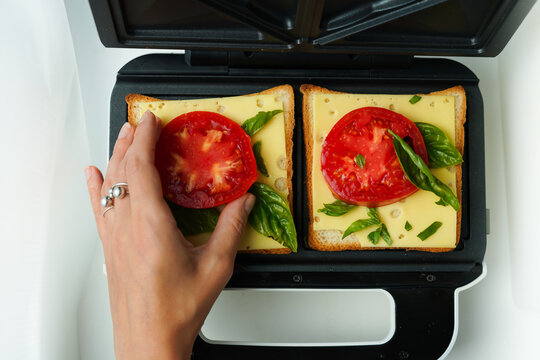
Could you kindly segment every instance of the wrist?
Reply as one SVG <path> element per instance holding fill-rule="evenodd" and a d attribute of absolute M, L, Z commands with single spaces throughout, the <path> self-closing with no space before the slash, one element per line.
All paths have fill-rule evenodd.
<path fill-rule="evenodd" d="M 116 359 L 121 360 L 135 360 L 139 359 L 144 360 L 154 359 L 159 360 L 190 360 L 193 345 L 199 329 L 191 329 L 188 327 L 180 326 L 176 329 L 168 329 L 164 326 L 151 326 L 131 327 L 127 332 L 115 329 L 115 335 L 119 333 L 119 338 L 115 340 L 115 349 Z"/>

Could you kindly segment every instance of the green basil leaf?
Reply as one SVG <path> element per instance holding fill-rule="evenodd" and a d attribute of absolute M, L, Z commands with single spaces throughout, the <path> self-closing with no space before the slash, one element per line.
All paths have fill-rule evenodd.
<path fill-rule="evenodd" d="M 323 213 L 329 216 L 333 216 L 335 217 L 343 215 L 357 207 L 356 205 L 349 204 L 340 200 L 336 200 L 335 202 L 328 204 L 323 204 L 325 208 L 319 209 L 318 208 L 318 212 Z"/>
<path fill-rule="evenodd" d="M 264 160 L 262 157 L 261 153 L 262 141 L 258 141 L 254 143 L 252 147 L 254 154 L 256 162 L 257 168 L 265 177 L 269 177 L 268 171 L 265 165 Z"/>
<path fill-rule="evenodd" d="M 220 213 L 216 208 L 200 209 L 194 209 L 182 207 L 174 203 L 167 200 L 167 202 L 176 221 L 178 227 L 184 236 L 196 235 L 202 233 L 208 233 L 213 232 L 218 221 Z"/>
<path fill-rule="evenodd" d="M 407 220 L 405 224 L 405 229 L 406 231 L 410 231 L 412 228 L 412 226 Z"/>
<path fill-rule="evenodd" d="M 442 222 L 436 221 L 429 226 L 427 228 L 417 235 L 422 241 L 424 241 L 431 236 L 442 226 Z"/>
<path fill-rule="evenodd" d="M 372 219 L 376 220 L 376 221 L 380 222 L 379 216 L 378 215 L 377 208 L 367 208 L 367 212 L 369 217 Z"/>
<path fill-rule="evenodd" d="M 269 186 L 265 184 L 256 182 L 251 187 L 249 192 L 256 196 L 256 202 L 248 218 L 249 224 L 258 232 L 275 240 L 295 252 L 297 251 L 297 235 L 295 227 L 288 203 L 275 191 Z"/>
<path fill-rule="evenodd" d="M 381 231 L 382 230 L 381 227 L 378 227 L 377 229 L 372 232 L 368 234 L 368 238 L 371 243 L 376 244 L 379 242 Z"/>
<path fill-rule="evenodd" d="M 375 219 L 372 218 L 368 219 L 361 219 L 354 222 L 347 228 L 342 237 L 342 239 L 355 232 L 362 230 L 371 226 L 377 225 L 381 222 Z"/>
<path fill-rule="evenodd" d="M 282 110 L 275 110 L 271 111 L 264 112 L 264 111 L 259 112 L 253 117 L 244 121 L 242 127 L 246 132 L 249 136 L 253 136 L 257 132 L 269 121 L 276 115 L 284 111 Z"/>
<path fill-rule="evenodd" d="M 416 122 L 415 124 L 419 130 L 424 140 L 428 155 L 428 160 L 429 168 L 440 168 L 450 166 L 457 165 L 463 162 L 462 156 L 455 146 L 449 140 L 442 130 L 435 126 L 430 124 L 420 122 Z"/>
<path fill-rule="evenodd" d="M 412 148 L 401 138 L 389 129 L 388 131 L 393 137 L 394 148 L 399 161 L 408 179 L 417 187 L 424 190 L 432 192 L 439 196 L 441 199 L 450 205 L 457 211 L 459 210 L 460 206 L 459 201 L 450 188 L 435 177 L 431 172 L 420 156 L 416 154 Z"/>
<path fill-rule="evenodd" d="M 365 159 L 361 154 L 357 154 L 355 161 L 358 166 L 363 169 L 365 168 Z"/>
<path fill-rule="evenodd" d="M 412 104 L 414 104 L 421 100 L 422 97 L 417 95 L 415 95 L 408 101 Z"/>
<path fill-rule="evenodd" d="M 381 236 L 385 242 L 389 245 L 392 245 L 392 240 L 388 232 L 386 225 L 383 222 L 381 225 Z"/>
<path fill-rule="evenodd" d="M 364 219 L 358 220 L 354 222 L 347 228 L 342 237 L 342 239 L 354 232 L 356 232 L 366 228 L 370 226 L 377 225 L 381 223 L 379 218 L 378 213 L 376 208 L 367 208 L 367 213 L 370 218 L 368 219 Z"/>
<path fill-rule="evenodd" d="M 435 202 L 435 204 L 443 206 L 448 206 L 448 202 L 447 204 L 442 198 L 440 199 L 439 200 Z"/>

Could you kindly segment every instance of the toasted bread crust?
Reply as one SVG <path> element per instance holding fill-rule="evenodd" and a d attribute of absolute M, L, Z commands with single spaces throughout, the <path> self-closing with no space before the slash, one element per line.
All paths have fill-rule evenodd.
<path fill-rule="evenodd" d="M 462 156 L 464 152 L 465 136 L 464 125 L 466 121 L 466 94 L 464 88 L 460 85 L 444 90 L 430 93 L 430 95 L 444 95 L 448 96 L 450 95 L 455 97 L 455 114 L 456 118 L 455 129 L 455 145 Z M 456 170 L 456 183 L 457 195 L 460 205 L 462 204 L 462 164 L 460 164 L 455 166 Z M 456 238 L 455 246 L 458 245 L 460 238 L 462 217 L 461 219 L 462 211 L 461 205 L 457 215 Z M 451 251 L 454 249 L 451 248 L 443 251 Z M 436 251 L 435 249 L 430 251 Z"/>
<path fill-rule="evenodd" d="M 247 250 L 240 250 L 239 253 L 248 254 L 288 254 L 292 251 L 288 248 L 279 248 L 277 249 L 267 249 Z"/>
<path fill-rule="evenodd" d="M 289 85 L 282 85 L 268 89 L 258 93 L 248 94 L 243 96 L 252 96 L 274 94 L 283 97 L 285 126 L 286 153 L 287 161 L 287 184 L 289 192 L 287 200 L 292 210 L 293 190 L 292 182 L 293 168 L 292 156 L 293 146 L 293 132 L 295 124 L 294 113 L 294 93 L 293 88 Z M 139 103 L 161 101 L 160 99 L 138 94 L 128 94 L 125 98 L 128 108 L 128 122 L 135 127 L 138 125 L 139 121 L 137 117 L 137 107 Z M 245 253 L 276 254 L 286 254 L 292 251 L 287 248 L 280 248 L 276 249 L 241 250 L 238 252 Z"/>
<path fill-rule="evenodd" d="M 306 159 L 308 206 L 310 225 L 308 228 L 308 241 L 311 248 L 321 251 L 366 250 L 394 250 L 398 249 L 413 250 L 432 252 L 446 252 L 454 250 L 454 248 L 426 248 L 408 247 L 404 248 L 392 247 L 362 247 L 359 241 L 352 234 L 345 239 L 341 239 L 343 232 L 338 230 L 321 230 L 315 231 L 313 228 L 313 192 L 311 176 L 312 175 L 313 141 L 312 131 L 313 127 L 313 110 L 312 95 L 317 93 L 330 94 L 346 94 L 343 92 L 334 91 L 314 85 L 309 84 L 305 84 L 300 87 L 300 90 L 303 95 L 303 120 L 304 138 L 306 149 Z M 464 124 L 466 120 L 466 97 L 465 92 L 462 86 L 457 86 L 440 91 L 430 93 L 429 95 L 450 95 L 456 98 L 455 106 L 456 126 L 456 147 L 463 155 L 464 143 Z M 456 166 L 456 180 L 457 196 L 461 205 L 462 191 L 462 164 Z M 461 207 L 457 213 L 456 240 L 456 247 L 459 242 L 461 225 Z"/>
<path fill-rule="evenodd" d="M 136 115 L 136 108 L 138 103 L 160 101 L 160 99 L 155 98 L 138 94 L 129 94 L 125 96 L 125 100 L 128 106 L 128 121 L 131 125 L 135 127 L 139 124 L 139 120 Z"/>

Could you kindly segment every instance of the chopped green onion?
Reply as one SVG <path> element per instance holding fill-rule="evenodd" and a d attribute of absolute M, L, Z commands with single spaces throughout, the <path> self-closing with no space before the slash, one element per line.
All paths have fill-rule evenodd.
<path fill-rule="evenodd" d="M 407 220 L 405 224 L 405 229 L 406 231 L 410 231 L 412 228 L 412 226 Z"/>
<path fill-rule="evenodd" d="M 442 222 L 436 221 L 420 233 L 417 236 L 423 241 L 424 241 L 431 236 L 442 226 Z"/>
<path fill-rule="evenodd" d="M 417 95 L 415 95 L 408 101 L 412 104 L 414 104 L 421 100 L 422 97 Z"/>
<path fill-rule="evenodd" d="M 414 95 L 413 97 L 409 99 L 409 101 L 411 104 L 415 104 L 420 101 L 421 98 L 422 100 L 422 97 L 417 95 Z"/>
<path fill-rule="evenodd" d="M 365 167 L 365 159 L 361 154 L 357 154 L 357 155 L 355 159 L 356 163 L 360 168 L 364 169 Z"/>

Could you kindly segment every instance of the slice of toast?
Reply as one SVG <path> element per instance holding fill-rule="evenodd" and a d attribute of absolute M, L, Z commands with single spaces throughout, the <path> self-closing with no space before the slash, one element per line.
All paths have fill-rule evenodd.
<path fill-rule="evenodd" d="M 314 111 L 314 95 L 339 94 L 347 94 L 341 92 L 333 91 L 315 85 L 303 84 L 300 89 L 303 95 L 303 123 L 306 148 L 306 160 L 308 203 L 310 222 L 308 229 L 308 236 L 309 246 L 315 250 L 326 251 L 359 250 L 386 249 L 397 249 L 416 250 L 434 252 L 442 252 L 451 251 L 456 247 L 425 247 L 403 246 L 398 247 L 382 246 L 362 246 L 357 235 L 351 234 L 342 240 L 343 230 L 327 229 L 314 230 L 314 221 L 321 219 L 314 212 L 314 206 L 313 202 L 314 196 L 313 179 L 314 166 L 313 162 L 314 140 L 314 121 L 316 121 Z M 464 141 L 464 124 L 466 120 L 466 95 L 462 86 L 457 86 L 444 90 L 431 93 L 426 95 L 454 96 L 455 134 L 455 146 L 463 155 Z M 462 170 L 460 165 L 455 166 L 455 181 L 457 196 L 461 205 Z M 456 214 L 456 236 L 455 245 L 459 243 L 461 223 L 461 208 Z M 365 106 L 378 106 L 371 104 L 366 104 Z M 340 116 L 346 115 L 342 112 Z"/>
<path fill-rule="evenodd" d="M 239 99 L 244 100 L 249 97 L 259 97 L 264 94 L 268 100 L 267 95 L 271 95 L 275 103 L 282 103 L 283 108 L 285 151 L 285 161 L 279 164 L 280 168 L 286 170 L 286 186 L 288 191 L 286 196 L 290 207 L 292 209 L 293 190 L 292 183 L 293 166 L 292 168 L 293 132 L 295 123 L 294 116 L 294 93 L 291 85 L 282 85 L 256 93 L 241 96 L 228 98 L 200 99 L 207 102 L 212 99 L 212 104 L 215 104 L 215 109 L 204 109 L 208 111 L 220 112 L 221 103 L 225 100 L 230 104 Z M 162 107 L 169 105 L 177 105 L 183 103 L 190 103 L 193 111 L 198 110 L 197 105 L 197 100 L 190 100 L 186 101 L 178 100 L 162 100 L 138 94 L 129 94 L 125 97 L 128 107 L 128 120 L 130 124 L 136 127 L 142 115 L 146 110 L 150 110 L 158 114 Z M 241 249 L 240 252 L 274 254 L 281 254 L 290 253 L 290 249 L 283 247 L 278 248 L 260 249 Z M 241 119 L 243 121 L 256 114 L 256 112 L 247 114 Z M 260 131 L 254 136 L 260 136 L 268 124 Z M 269 139 L 268 143 L 273 142 L 273 139 Z M 269 185 L 275 188 L 274 184 L 267 184 Z M 263 140 L 263 149 L 266 143 Z M 232 119 L 238 122 L 239 119 Z M 257 106 L 262 105 L 257 102 Z"/>

